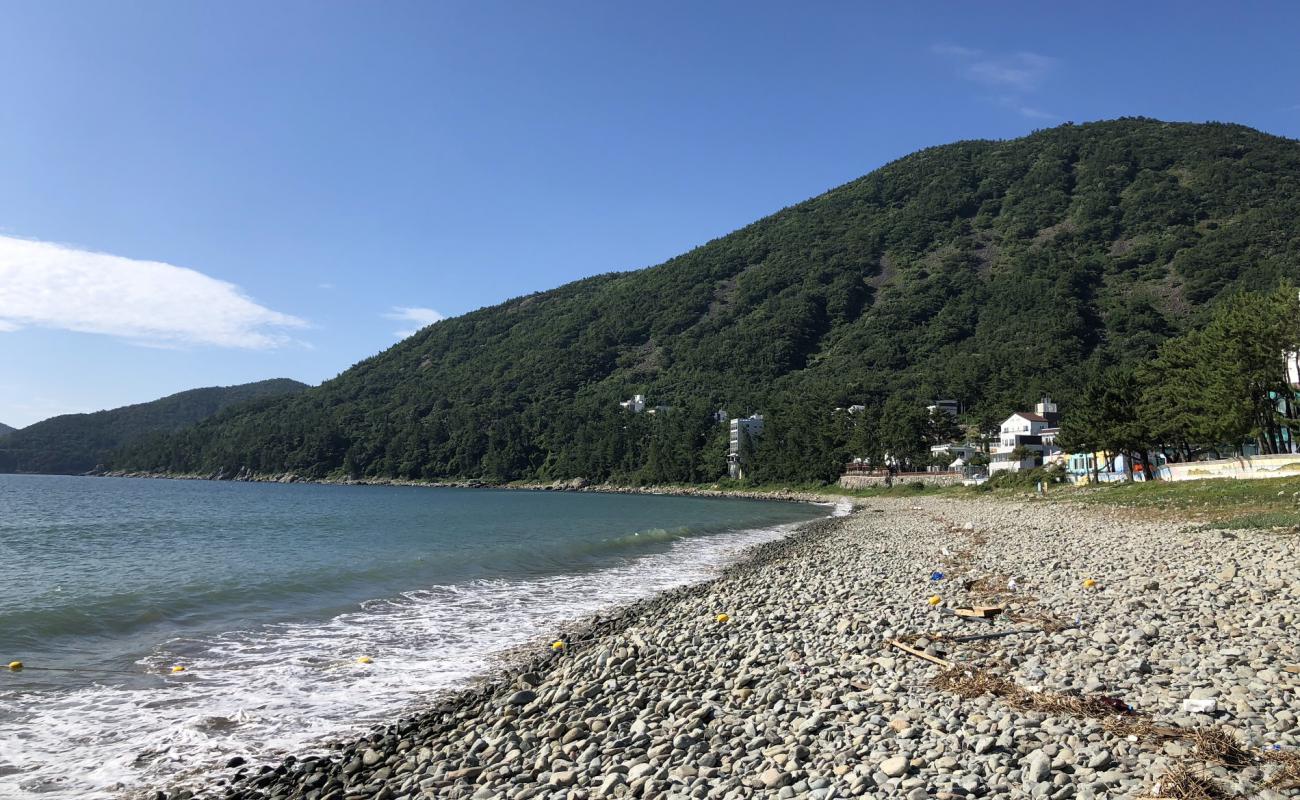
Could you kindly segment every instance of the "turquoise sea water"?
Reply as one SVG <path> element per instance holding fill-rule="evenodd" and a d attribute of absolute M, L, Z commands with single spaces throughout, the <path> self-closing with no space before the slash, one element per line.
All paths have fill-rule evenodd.
<path fill-rule="evenodd" d="M 584 614 L 708 577 L 746 547 L 782 535 L 792 524 L 829 513 L 824 507 L 747 500 L 395 487 L 350 487 L 0 475 L 0 663 L 20 658 L 30 669 L 0 673 L 0 797 L 100 797 L 208 768 L 235 754 L 255 759 L 305 747 L 387 718 L 491 666 L 495 652 L 559 630 Z"/>

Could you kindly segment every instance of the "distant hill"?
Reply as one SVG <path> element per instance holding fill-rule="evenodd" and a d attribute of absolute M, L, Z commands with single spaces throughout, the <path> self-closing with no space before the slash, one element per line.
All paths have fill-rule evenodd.
<path fill-rule="evenodd" d="M 0 436 L 3 436 L 16 430 L 18 430 L 6 424 L 0 423 Z"/>
<path fill-rule="evenodd" d="M 1240 126 L 1125 119 L 1053 128 L 1010 141 L 969 141 L 925 149 L 649 269 L 601 275 L 441 321 L 307 392 L 221 416 L 117 457 L 118 466 L 183 470 L 422 478 L 570 478 L 640 482 L 711 481 L 724 471 L 725 432 L 711 414 L 764 412 L 768 426 L 757 445 L 755 479 L 791 482 L 832 478 L 848 454 L 915 447 L 918 409 L 935 398 L 955 398 L 984 427 L 1050 392 L 1065 413 L 1089 377 L 1104 366 L 1148 360 L 1160 342 L 1199 323 L 1223 294 L 1300 279 L 1300 143 Z M 637 392 L 671 412 L 630 414 L 617 405 Z M 852 420 L 833 408 L 864 404 Z"/>
<path fill-rule="evenodd" d="M 172 432 L 193 424 L 232 406 L 275 398 L 305 390 L 308 385 L 289 379 L 274 379 L 236 386 L 203 388 L 181 392 L 151 402 L 91 413 L 62 415 L 39 422 L 20 430 L 12 430 L 0 440 L 0 472 L 75 474 L 87 472 L 104 462 L 111 451 L 138 443 L 150 436 Z"/>

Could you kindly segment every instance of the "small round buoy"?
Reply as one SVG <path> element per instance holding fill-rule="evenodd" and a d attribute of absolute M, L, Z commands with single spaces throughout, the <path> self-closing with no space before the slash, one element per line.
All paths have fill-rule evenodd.
<path fill-rule="evenodd" d="M 374 662 L 370 657 L 366 656 L 362 656 L 357 659 L 357 663 L 364 664 L 370 664 Z"/>
<path fill-rule="evenodd" d="M 23 662 L 17 660 L 9 662 L 8 667 L 11 671 L 20 671 L 24 668 Z"/>
<path fill-rule="evenodd" d="M 941 597 L 937 595 L 933 595 L 927 601 L 929 605 L 934 606 L 939 605 L 942 601 Z"/>
<path fill-rule="evenodd" d="M 566 645 L 563 640 L 556 640 L 551 644 L 551 648 L 556 651 L 565 649 Z"/>
<path fill-rule="evenodd" d="M 171 669 L 171 673 L 178 673 L 186 671 L 186 667 L 182 665 L 174 665 Z"/>
<path fill-rule="evenodd" d="M 721 623 L 725 623 L 729 622 L 730 618 L 728 614 L 724 613 L 719 613 L 715 618 L 717 622 Z"/>
<path fill-rule="evenodd" d="M 1093 579 L 1089 578 L 1082 581 L 1082 586 L 1087 589 L 1094 588 L 1098 583 Z"/>

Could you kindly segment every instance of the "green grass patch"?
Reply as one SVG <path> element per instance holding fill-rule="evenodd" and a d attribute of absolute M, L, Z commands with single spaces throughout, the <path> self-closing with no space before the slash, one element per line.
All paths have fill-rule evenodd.
<path fill-rule="evenodd" d="M 1224 530 L 1265 529 L 1282 529 L 1292 532 L 1300 531 L 1300 511 L 1272 511 L 1246 514 L 1210 523 L 1208 528 Z"/>
<path fill-rule="evenodd" d="M 1068 487 L 1054 487 L 1050 495 L 1054 499 L 1142 510 L 1206 522 L 1210 527 L 1235 529 L 1292 527 L 1300 525 L 1300 477 L 1271 479 L 1220 479 L 1176 482 L 1122 483 Z"/>

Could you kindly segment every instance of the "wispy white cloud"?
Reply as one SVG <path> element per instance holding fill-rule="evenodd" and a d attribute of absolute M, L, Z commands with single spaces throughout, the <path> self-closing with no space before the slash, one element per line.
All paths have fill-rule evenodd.
<path fill-rule="evenodd" d="M 285 331 L 308 326 L 304 320 L 266 308 L 246 296 L 238 287 L 191 269 L 155 261 L 137 260 L 45 242 L 0 235 L 0 332 L 31 326 L 107 335 L 155 346 L 202 345 L 257 349 L 273 348 L 291 342 Z"/>
<path fill-rule="evenodd" d="M 998 103 L 1028 118 L 1035 119 L 1055 119 L 1056 115 L 1042 110 L 1024 102 L 1024 96 L 1034 93 L 1043 86 L 1059 63 L 1057 59 L 1027 51 L 1004 54 L 996 54 L 952 44 L 931 45 L 930 52 L 955 63 L 958 76 L 965 80 L 1005 93 L 996 99 Z"/>
<path fill-rule="evenodd" d="M 1021 52 L 1001 57 L 990 57 L 983 55 L 971 57 L 964 66 L 963 76 L 970 80 L 993 87 L 1025 92 L 1030 92 L 1039 88 L 1055 66 L 1055 59 L 1029 52 Z"/>
<path fill-rule="evenodd" d="M 1052 120 L 1059 118 L 1056 115 L 1030 106 L 1018 105 L 1014 109 L 1023 116 L 1031 119 Z"/>
<path fill-rule="evenodd" d="M 383 315 L 385 318 L 416 325 L 412 328 L 394 331 L 394 335 L 400 338 L 407 338 L 427 326 L 447 318 L 444 314 L 430 308 L 396 306 L 389 312 Z"/>
<path fill-rule="evenodd" d="M 1021 97 L 1009 96 L 1000 96 L 995 100 L 998 104 L 1011 110 L 1029 119 L 1046 120 L 1053 120 L 1058 118 L 1056 115 L 1026 104 Z"/>

